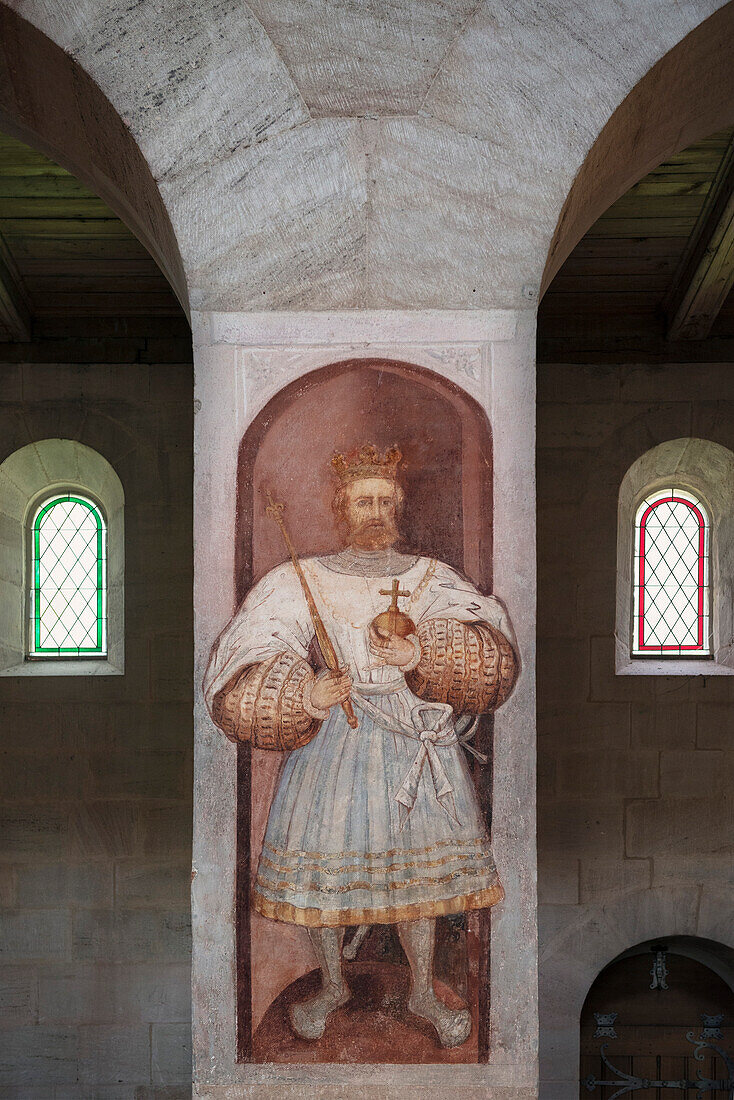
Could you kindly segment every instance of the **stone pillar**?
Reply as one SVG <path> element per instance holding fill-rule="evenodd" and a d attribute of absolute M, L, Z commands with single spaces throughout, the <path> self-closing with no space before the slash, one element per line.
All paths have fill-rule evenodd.
<path fill-rule="evenodd" d="M 467 1094 L 526 1100 L 537 1096 L 537 1010 L 535 833 L 535 326 L 532 312 L 428 310 L 194 315 L 195 375 L 195 758 L 193 871 L 193 1030 L 195 1095 L 199 1098 L 241 1097 L 245 1087 L 257 1085 L 257 1097 L 326 1096 L 334 1085 L 384 1096 L 413 1096 L 412 1089 L 459 1087 Z M 523 672 L 513 696 L 495 717 L 494 850 L 507 898 L 493 913 L 491 940 L 491 1049 L 489 1065 L 362 1066 L 358 1065 L 272 1066 L 235 1062 L 235 749 L 210 723 L 201 694 L 201 682 L 212 642 L 234 611 L 235 496 L 238 448 L 248 425 L 269 400 L 285 386 L 312 370 L 347 359 L 378 356 L 416 364 L 451 380 L 482 405 L 491 423 L 494 451 L 494 589 L 507 605 L 518 635 Z"/>

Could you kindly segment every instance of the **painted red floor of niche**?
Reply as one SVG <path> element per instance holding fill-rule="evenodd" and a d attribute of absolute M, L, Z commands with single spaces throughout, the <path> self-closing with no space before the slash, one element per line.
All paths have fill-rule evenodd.
<path fill-rule="evenodd" d="M 352 999 L 330 1016 L 324 1036 L 315 1043 L 300 1039 L 293 1032 L 287 1015 L 290 1005 L 309 996 L 319 988 L 319 971 L 313 971 L 293 983 L 276 998 L 261 1021 L 254 1036 L 253 1060 L 258 1063 L 471 1063 L 477 1061 L 477 1043 L 476 1022 L 467 1042 L 460 1047 L 447 1050 L 439 1046 L 433 1027 L 409 1013 L 406 1005 L 409 988 L 409 972 L 407 967 L 377 962 L 347 964 L 345 973 L 352 993 Z M 451 1007 L 462 1007 L 462 1002 L 448 987 L 435 981 L 436 994 Z"/>

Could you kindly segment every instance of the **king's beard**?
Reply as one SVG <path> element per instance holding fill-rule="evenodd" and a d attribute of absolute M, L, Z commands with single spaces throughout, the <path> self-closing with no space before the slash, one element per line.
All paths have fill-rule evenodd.
<path fill-rule="evenodd" d="M 370 520 L 350 529 L 348 542 L 353 549 L 367 551 L 385 550 L 391 547 L 397 542 L 399 535 L 396 525 L 392 520 Z"/>

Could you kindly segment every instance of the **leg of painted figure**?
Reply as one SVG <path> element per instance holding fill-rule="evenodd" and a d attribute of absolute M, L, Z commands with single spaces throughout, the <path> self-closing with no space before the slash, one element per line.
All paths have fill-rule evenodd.
<path fill-rule="evenodd" d="M 323 1035 L 328 1017 L 338 1007 L 346 1002 L 351 994 L 342 974 L 342 947 L 344 932 L 343 928 L 313 928 L 308 931 L 320 966 L 322 977 L 322 988 L 316 995 L 299 1004 L 292 1006 L 290 1013 L 291 1024 L 296 1032 L 301 1038 L 315 1040 Z"/>
<path fill-rule="evenodd" d="M 398 923 L 397 927 L 401 942 L 409 962 L 411 971 L 411 991 L 407 1006 L 414 1014 L 429 1021 L 435 1028 L 442 1046 L 451 1047 L 460 1045 L 466 1041 L 471 1031 L 471 1016 L 469 1010 L 452 1010 L 437 998 L 433 986 L 433 959 L 435 939 L 435 919 L 423 919 L 413 922 Z"/>

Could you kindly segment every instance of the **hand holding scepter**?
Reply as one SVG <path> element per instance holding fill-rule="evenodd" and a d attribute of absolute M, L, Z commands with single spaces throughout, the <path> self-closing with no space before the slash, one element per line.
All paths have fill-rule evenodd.
<path fill-rule="evenodd" d="M 315 633 L 325 664 L 330 671 L 337 672 L 341 671 L 335 650 L 319 612 L 297 555 L 283 521 L 284 504 L 273 500 L 271 493 L 267 491 L 268 504 L 265 513 L 278 524 L 293 565 L 299 579 L 308 607 Z M 358 723 L 351 700 L 348 696 L 341 704 L 351 729 L 357 729 Z"/>

